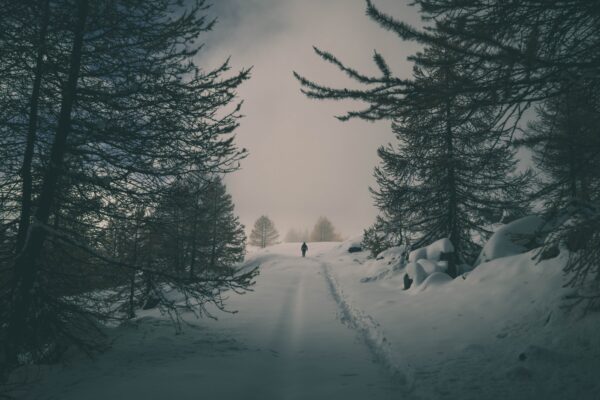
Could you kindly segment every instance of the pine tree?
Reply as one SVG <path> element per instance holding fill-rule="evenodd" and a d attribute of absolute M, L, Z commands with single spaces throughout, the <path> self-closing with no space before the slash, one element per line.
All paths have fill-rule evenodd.
<path fill-rule="evenodd" d="M 334 227 L 330 220 L 325 217 L 319 217 L 312 231 L 310 236 L 310 240 L 314 242 L 322 242 L 339 241 L 341 240 L 340 235 L 336 232 Z"/>
<path fill-rule="evenodd" d="M 14 13 L 0 17 L 3 55 L 0 71 L 14 77 L 0 84 L 15 90 L 0 90 L 0 104 L 8 106 L 0 111 L 0 147 L 10 155 L 0 166 L 0 218 L 3 256 L 0 276 L 2 303 L 2 319 L 9 322 L 0 329 L 7 360 L 16 364 L 18 352 L 27 352 L 34 359 L 53 351 L 61 352 L 59 344 L 76 344 L 93 348 L 85 333 L 96 331 L 98 321 L 121 316 L 103 303 L 120 302 L 131 297 L 129 291 L 109 299 L 85 298 L 90 288 L 90 273 L 103 276 L 94 280 L 98 285 L 129 283 L 130 279 L 145 275 L 157 289 L 167 284 L 186 294 L 186 307 L 204 315 L 207 301 L 224 308 L 221 292 L 229 288 L 243 288 L 250 284 L 250 275 L 237 275 L 229 268 L 200 282 L 189 280 L 185 268 L 183 256 L 164 259 L 172 268 L 147 260 L 140 248 L 150 245 L 140 241 L 136 257 L 130 242 L 116 247 L 105 244 L 109 227 L 119 230 L 119 237 L 143 238 L 148 226 L 138 224 L 137 208 L 150 214 L 174 182 L 198 171 L 206 175 L 233 172 L 246 152 L 237 148 L 232 133 L 238 125 L 239 104 L 235 104 L 236 88 L 249 77 L 248 69 L 230 75 L 227 61 L 213 70 L 202 70 L 193 60 L 202 46 L 197 38 L 215 25 L 202 14 L 206 7 L 203 1 L 182 3 L 177 0 L 136 0 L 123 3 L 81 0 L 37 0 L 29 2 L 10 2 L 2 7 L 14 8 Z M 161 305 L 177 319 L 181 308 L 163 297 Z"/>
<path fill-rule="evenodd" d="M 243 226 L 234 214 L 234 206 L 232 200 L 220 178 L 203 179 L 195 177 L 174 184 L 172 189 L 162 200 L 152 217 L 155 233 L 160 239 L 159 251 L 164 262 L 171 263 L 170 269 L 189 276 L 193 280 L 197 273 L 231 266 L 243 260 L 245 252 L 245 236 Z"/>
<path fill-rule="evenodd" d="M 391 247 L 401 245 L 403 241 L 402 233 L 399 228 L 401 226 L 399 222 L 389 218 L 390 213 L 386 213 L 386 210 L 381 210 L 381 215 L 377 216 L 375 223 L 369 227 L 365 229 L 363 233 L 362 246 L 370 251 L 372 257 L 376 257 L 381 252 Z M 381 216 L 384 214 L 387 215 L 387 219 Z"/>
<path fill-rule="evenodd" d="M 203 225 L 206 232 L 204 236 L 208 237 L 206 267 L 210 269 L 229 267 L 243 260 L 245 253 L 245 244 L 246 238 L 243 225 L 239 221 L 238 217 L 234 215 L 234 205 L 231 196 L 226 191 L 226 187 L 219 178 L 215 178 L 207 182 L 206 189 L 202 191 L 203 204 L 206 209 L 206 216 L 203 220 Z"/>
<path fill-rule="evenodd" d="M 549 210 L 560 210 L 575 202 L 589 203 L 597 202 L 600 191 L 600 159 L 595 152 L 600 148 L 600 135 L 596 134 L 600 121 L 600 103 L 598 87 L 589 82 L 583 85 L 572 85 L 564 90 L 564 95 L 548 100 L 537 108 L 537 120 L 530 122 L 524 138 L 516 143 L 528 146 L 532 150 L 534 163 L 541 172 L 539 180 L 539 190 L 535 198 L 543 201 Z"/>
<path fill-rule="evenodd" d="M 249 243 L 254 246 L 262 248 L 275 244 L 279 236 L 274 224 L 265 214 L 257 219 L 255 223 L 252 231 L 250 235 L 250 239 Z"/>
<path fill-rule="evenodd" d="M 580 100 L 575 98 L 574 88 L 595 88 L 591 98 L 595 98 L 600 79 L 600 58 L 596 49 L 600 47 L 600 15 L 597 2 L 585 0 L 564 1 L 550 0 L 541 2 L 536 0 L 489 2 L 460 2 L 453 0 L 415 0 L 415 5 L 420 6 L 425 18 L 432 18 L 437 22 L 427 30 L 420 30 L 397 21 L 379 11 L 368 0 L 368 14 L 403 38 L 428 45 L 435 45 L 457 52 L 469 61 L 470 74 L 475 78 L 473 85 L 453 88 L 457 92 L 477 96 L 481 102 L 500 107 L 499 118 L 507 126 L 517 127 L 528 107 L 543 101 L 547 102 L 540 111 L 539 126 L 534 125 L 525 141 L 534 146 L 534 151 L 545 149 L 550 157 L 536 160 L 543 171 L 550 172 L 552 178 L 542 183 L 543 190 L 539 194 L 550 208 L 547 217 L 556 222 L 556 212 L 572 215 L 566 224 L 557 224 L 539 255 L 558 254 L 559 247 L 569 249 L 569 258 L 565 268 L 569 284 L 577 289 L 581 295 L 575 297 L 575 303 L 585 303 L 585 310 L 600 309 L 600 248 L 596 245 L 600 239 L 600 208 L 595 202 L 571 202 L 566 209 L 557 210 L 565 197 L 593 195 L 593 190 L 587 190 L 589 171 L 597 170 L 600 157 L 600 143 L 596 129 L 585 139 L 585 151 L 579 155 L 585 158 L 586 168 L 578 168 L 579 160 L 573 160 L 575 127 L 581 127 L 577 121 L 570 129 L 569 140 L 560 135 L 548 138 L 548 112 L 563 120 L 571 118 Z M 558 172 L 556 163 L 560 158 L 567 163 Z M 560 151 L 553 147 L 560 142 L 567 146 Z M 590 121 L 588 114 L 583 120 Z"/>
<path fill-rule="evenodd" d="M 370 104 L 367 109 L 346 114 L 341 120 L 357 117 L 369 120 L 390 119 L 398 144 L 379 148 L 379 155 L 383 164 L 374 172 L 379 188 L 374 191 L 376 205 L 382 212 L 381 218 L 388 225 L 395 226 L 394 230 L 398 236 L 403 236 L 415 247 L 423 246 L 441 238 L 449 238 L 455 248 L 457 258 L 450 263 L 449 273 L 453 276 L 457 275 L 456 263 L 468 263 L 474 260 L 479 250 L 481 240 L 474 239 L 477 235 L 485 239 L 489 234 L 487 228 L 491 223 L 499 221 L 504 211 L 525 207 L 524 197 L 518 194 L 524 185 L 525 176 L 511 177 L 515 169 L 514 151 L 509 147 L 510 131 L 497 126 L 496 109 L 480 105 L 474 97 L 457 94 L 452 88 L 463 85 L 469 87 L 471 78 L 464 59 L 453 52 L 430 46 L 416 56 L 418 61 L 410 84 L 392 75 L 383 57 L 376 53 L 374 59 L 381 72 L 381 77 L 367 77 L 345 66 L 331 54 L 316 50 L 323 59 L 336 65 L 359 82 L 369 86 L 363 90 L 334 89 L 317 84 L 297 75 L 307 96 L 318 99 L 358 99 Z"/>

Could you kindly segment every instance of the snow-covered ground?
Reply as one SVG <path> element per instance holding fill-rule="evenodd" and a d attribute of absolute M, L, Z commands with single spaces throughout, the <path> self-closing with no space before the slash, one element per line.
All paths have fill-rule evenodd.
<path fill-rule="evenodd" d="M 404 269 L 393 268 L 398 261 L 393 254 L 380 260 L 368 260 L 365 253 L 347 254 L 342 245 L 336 258 L 332 253 L 325 258 L 337 278 L 338 286 L 352 306 L 375 321 L 393 360 L 404 368 L 411 390 L 410 398 L 437 399 L 577 399 L 600 400 L 600 334 L 600 315 L 589 315 L 584 318 L 563 308 L 563 299 L 569 292 L 563 285 L 562 267 L 565 260 L 561 257 L 536 264 L 532 252 L 501 258 L 482 264 L 470 273 L 451 281 L 441 280 L 435 284 L 427 285 L 427 281 L 406 291 L 402 290 Z"/>
<path fill-rule="evenodd" d="M 254 291 L 243 295 L 231 295 L 228 304 L 237 314 L 217 314 L 219 321 L 188 319 L 192 324 L 177 336 L 168 320 L 153 311 L 141 312 L 136 320 L 111 330 L 112 349 L 93 360 L 72 353 L 65 365 L 20 371 L 20 376 L 37 380 L 19 395 L 24 399 L 327 399 L 600 399 L 600 316 L 570 316 L 561 306 L 561 298 L 569 292 L 562 287 L 561 257 L 535 264 L 530 253 L 500 258 L 482 264 L 464 278 L 452 280 L 430 280 L 403 292 L 404 269 L 399 268 L 397 251 L 387 251 L 380 260 L 369 260 L 365 252 L 349 254 L 348 243 L 309 243 L 308 258 L 300 258 L 299 244 L 282 244 L 251 253 L 245 264 L 261 266 Z"/>

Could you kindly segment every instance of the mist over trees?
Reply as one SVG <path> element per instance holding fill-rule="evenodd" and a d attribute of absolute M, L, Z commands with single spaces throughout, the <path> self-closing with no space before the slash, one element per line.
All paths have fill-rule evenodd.
<path fill-rule="evenodd" d="M 240 117 L 235 89 L 250 76 L 248 70 L 232 73 L 227 61 L 213 69 L 203 70 L 195 63 L 202 33 L 212 29 L 215 22 L 204 17 L 205 1 L 181 2 L 174 0 L 137 0 L 126 2 L 75 0 L 39 0 L 27 2 L 13 1 L 0 5 L 0 53 L 0 239 L 0 320 L 0 340 L 5 364 L 11 368 L 23 362 L 53 361 L 74 344 L 89 352 L 99 348 L 100 324 L 109 320 L 133 317 L 136 307 L 152 304 L 171 314 L 176 323 L 183 310 L 205 315 L 207 302 L 224 309 L 223 291 L 232 288 L 242 290 L 250 285 L 255 272 L 240 274 L 231 266 L 243 257 L 244 235 L 219 176 L 236 170 L 247 153 L 235 145 L 233 133 Z M 177 304 L 164 293 L 175 289 L 183 298 Z"/>
<path fill-rule="evenodd" d="M 310 240 L 308 229 L 300 230 L 302 229 L 295 229 L 293 228 L 289 230 L 288 231 L 285 236 L 284 241 L 288 243 L 301 242 L 305 242 Z"/>
<path fill-rule="evenodd" d="M 336 232 L 334 227 L 330 220 L 325 217 L 319 217 L 312 230 L 310 236 L 310 241 L 315 242 L 320 242 L 341 241 L 341 236 Z"/>
<path fill-rule="evenodd" d="M 372 240 L 392 236 L 392 241 L 419 246 L 447 236 L 458 250 L 459 262 L 471 261 L 481 241 L 472 239 L 473 235 L 486 239 L 489 223 L 501 221 L 501 215 L 521 215 L 532 205 L 542 203 L 550 234 L 546 236 L 544 254 L 557 254 L 562 248 L 570 253 L 565 269 L 569 283 L 579 290 L 575 303 L 584 302 L 588 310 L 600 306 L 600 214 L 598 192 L 600 147 L 597 119 L 598 113 L 597 89 L 600 76 L 600 58 L 596 50 L 600 44 L 600 16 L 596 2 L 584 0 L 569 1 L 459 2 L 452 0 L 416 0 L 413 5 L 420 9 L 426 28 L 416 28 L 382 12 L 367 0 L 367 15 L 383 28 L 397 34 L 400 39 L 419 43 L 424 49 L 408 58 L 414 65 L 413 78 L 405 79 L 394 76 L 383 56 L 375 51 L 373 59 L 380 73 L 368 76 L 345 64 L 331 53 L 315 48 L 316 53 L 363 87 L 358 89 L 333 88 L 296 74 L 306 95 L 313 99 L 360 100 L 367 107 L 344 114 L 338 119 L 390 120 L 398 143 L 380 149 L 381 165 L 376 171 L 378 187 L 373 194 L 382 214 L 373 229 L 382 229 L 381 236 L 371 235 Z M 517 145 L 528 145 L 534 152 L 536 191 L 523 193 L 517 189 L 529 176 L 515 174 L 514 150 Z M 524 112 L 537 106 L 537 120 L 525 127 Z"/>
<path fill-rule="evenodd" d="M 274 224 L 268 216 L 264 215 L 256 220 L 249 238 L 249 244 L 255 246 L 262 248 L 276 244 L 279 237 L 279 234 Z"/>

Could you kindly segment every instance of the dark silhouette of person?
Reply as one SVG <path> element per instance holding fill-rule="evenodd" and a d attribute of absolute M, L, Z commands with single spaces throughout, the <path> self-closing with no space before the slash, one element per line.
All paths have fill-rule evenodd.
<path fill-rule="evenodd" d="M 302 246 L 301 247 L 302 257 L 305 257 L 305 255 L 308 249 L 308 247 L 306 243 L 307 242 L 303 242 Z"/>

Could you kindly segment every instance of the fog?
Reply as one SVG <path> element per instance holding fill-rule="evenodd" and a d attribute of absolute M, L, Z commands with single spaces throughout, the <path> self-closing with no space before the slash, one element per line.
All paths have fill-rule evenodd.
<path fill-rule="evenodd" d="M 412 67 L 405 58 L 416 50 L 415 45 L 403 42 L 392 33 L 382 29 L 365 14 L 366 3 L 362 0 L 216 0 L 208 13 L 219 19 L 215 29 L 205 36 L 206 46 L 197 58 L 201 67 L 215 66 L 230 56 L 234 68 L 253 67 L 252 77 L 239 91 L 240 99 L 244 100 L 243 111 L 244 117 L 237 132 L 237 144 L 249 150 L 249 157 L 243 161 L 241 170 L 227 177 L 226 182 L 236 205 L 236 212 L 249 231 L 259 215 L 269 214 L 283 237 L 289 228 L 311 228 L 319 216 L 327 216 L 341 234 L 347 237 L 357 234 L 373 222 L 377 212 L 368 188 L 374 186 L 373 169 L 378 163 L 377 148 L 393 139 L 388 122 L 369 123 L 364 121 L 341 122 L 333 117 L 361 105 L 346 102 L 316 101 L 304 97 L 291 71 L 296 71 L 309 78 L 330 85 L 355 85 L 337 69 L 321 60 L 312 50 L 313 45 L 333 53 L 346 63 L 364 72 L 378 72 L 371 59 L 374 49 L 383 54 L 394 71 L 404 77 L 409 76 Z M 407 6 L 403 0 L 379 0 L 374 3 L 383 10 L 408 22 L 418 22 L 417 10 Z"/>

